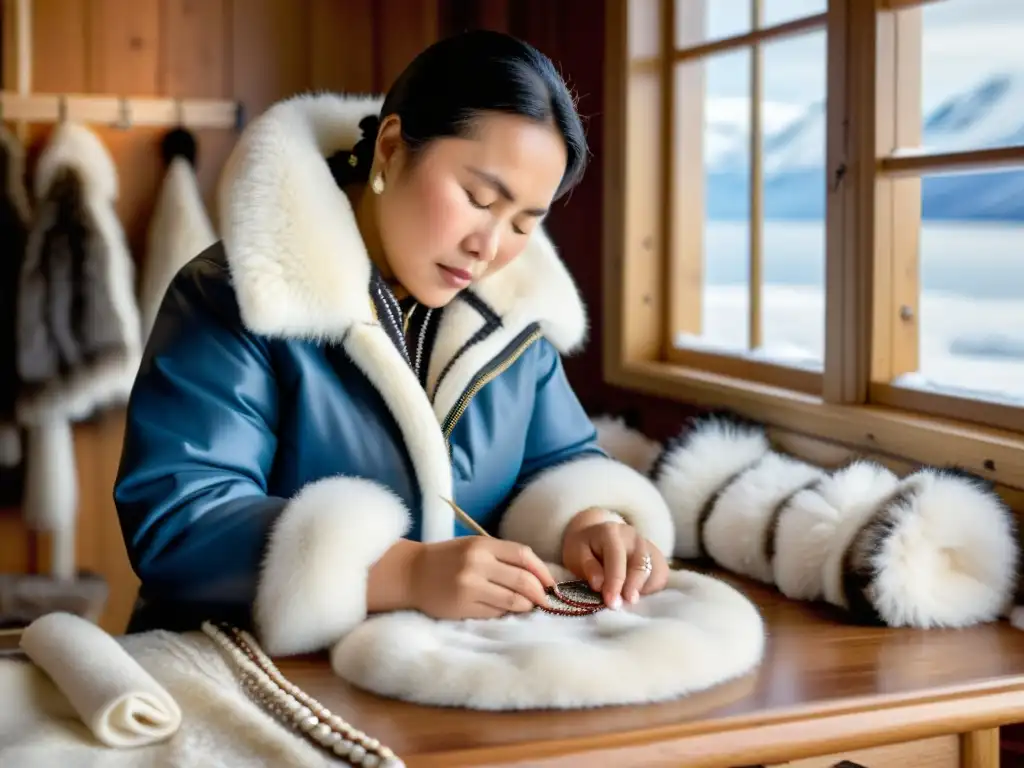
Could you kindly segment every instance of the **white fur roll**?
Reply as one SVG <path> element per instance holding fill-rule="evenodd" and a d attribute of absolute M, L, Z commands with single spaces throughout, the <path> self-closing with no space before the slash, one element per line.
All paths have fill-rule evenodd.
<path fill-rule="evenodd" d="M 774 583 L 781 593 L 791 599 L 812 601 L 822 599 L 824 592 L 824 564 L 829 552 L 830 543 L 838 527 L 839 513 L 820 493 L 821 486 L 816 486 L 796 493 L 780 512 L 775 538 L 775 557 L 773 563 Z M 830 478 L 823 481 L 822 486 L 830 482 Z"/>
<path fill-rule="evenodd" d="M 655 484 L 667 503 L 675 523 L 675 537 L 674 556 L 691 560 L 701 554 L 698 526 L 702 510 L 733 476 L 760 460 L 769 450 L 769 442 L 762 428 L 724 418 L 711 417 L 697 420 L 687 432 L 676 442 L 667 446 L 652 471 Z"/>
<path fill-rule="evenodd" d="M 721 566 L 734 573 L 747 576 L 769 584 L 774 583 L 773 563 L 775 559 L 776 515 L 786 500 L 800 490 L 824 477 L 824 472 L 820 469 L 781 454 L 769 452 L 755 465 L 743 473 L 722 492 L 710 513 L 704 528 L 703 545 L 708 555 Z"/>
<path fill-rule="evenodd" d="M 831 538 L 823 567 L 823 597 L 831 604 L 844 608 L 849 608 L 843 589 L 843 561 L 847 551 L 858 534 L 880 505 L 894 493 L 899 483 L 898 477 L 882 465 L 866 461 L 858 461 L 845 468 L 834 473 L 827 484 L 823 485 L 820 492 L 825 503 L 837 511 L 837 526 Z"/>
<path fill-rule="evenodd" d="M 1014 516 L 999 496 L 983 481 L 964 472 L 925 468 L 906 478 L 900 488 L 908 492 L 888 508 L 888 519 L 878 523 L 885 531 L 874 546 L 855 553 L 853 564 L 873 573 L 866 595 L 882 620 L 890 626 L 937 627 L 963 627 L 997 619 L 1009 609 L 1016 585 L 1019 552 Z"/>
<path fill-rule="evenodd" d="M 366 594 L 368 569 L 409 530 L 410 516 L 400 499 L 381 485 L 361 478 L 329 477 L 307 485 L 289 503 L 272 529 L 255 601 L 254 614 L 260 640 L 270 655 L 290 655 L 325 649 L 367 618 Z"/>
<path fill-rule="evenodd" d="M 650 480 L 626 465 L 603 456 L 591 456 L 570 461 L 541 472 L 517 495 L 503 515 L 499 527 L 499 537 L 528 545 L 543 560 L 561 564 L 562 539 L 566 527 L 576 514 L 590 508 L 602 508 L 621 516 L 665 555 L 670 556 L 674 534 L 671 516 L 664 501 Z"/>
<path fill-rule="evenodd" d="M 643 474 L 649 473 L 662 449 L 661 444 L 628 427 L 622 418 L 616 418 L 606 415 L 593 417 L 592 421 L 597 432 L 597 442 L 610 456 Z"/>

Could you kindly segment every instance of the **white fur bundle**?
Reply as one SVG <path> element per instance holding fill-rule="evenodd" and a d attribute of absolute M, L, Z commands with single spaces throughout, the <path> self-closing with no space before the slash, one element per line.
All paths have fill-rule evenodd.
<path fill-rule="evenodd" d="M 1009 609 L 1016 583 L 1019 550 L 1013 513 L 986 482 L 962 470 L 924 468 L 902 479 L 875 462 L 858 461 L 831 473 L 771 450 L 763 427 L 728 415 L 714 414 L 696 418 L 678 439 L 667 446 L 652 468 L 652 477 L 675 516 L 677 536 L 675 555 L 684 559 L 705 555 L 727 570 L 773 584 L 790 599 L 823 600 L 845 609 L 859 621 L 911 627 L 962 627 L 997 619 Z"/>
<path fill-rule="evenodd" d="M 591 419 L 597 432 L 597 442 L 610 456 L 643 474 L 648 474 L 662 449 L 661 444 L 647 437 L 638 431 L 629 428 L 621 417 L 613 417 L 609 415 L 601 415 Z"/>

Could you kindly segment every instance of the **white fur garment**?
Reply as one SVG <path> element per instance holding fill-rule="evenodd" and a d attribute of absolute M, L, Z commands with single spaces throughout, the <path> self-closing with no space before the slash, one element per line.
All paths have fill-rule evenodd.
<path fill-rule="evenodd" d="M 369 618 L 335 645 L 330 656 L 335 673 L 355 685 L 384 696 L 426 704 L 489 710 L 558 709 L 647 703 L 665 700 L 704 690 L 754 670 L 762 659 L 766 633 L 758 610 L 744 595 L 722 581 L 689 571 L 674 571 L 665 591 L 642 597 L 637 604 L 584 617 L 564 617 L 537 612 L 494 620 L 436 621 L 414 612 L 398 612 Z M 572 578 L 565 570 L 550 565 L 556 578 Z"/>
<path fill-rule="evenodd" d="M 171 159 L 161 186 L 147 232 L 146 256 L 140 282 L 140 309 L 144 339 L 148 337 L 168 286 L 181 268 L 215 242 L 216 236 L 202 199 L 194 168 L 186 157 L 179 156 Z"/>

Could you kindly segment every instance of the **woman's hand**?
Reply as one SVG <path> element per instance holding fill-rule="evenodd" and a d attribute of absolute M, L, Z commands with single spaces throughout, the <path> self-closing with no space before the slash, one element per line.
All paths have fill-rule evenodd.
<path fill-rule="evenodd" d="M 556 583 L 546 566 L 529 547 L 514 542 L 479 536 L 466 536 L 442 542 L 421 545 L 411 565 L 411 595 L 414 608 L 430 616 L 440 619 L 494 618 L 510 612 L 521 613 L 546 603 L 545 588 Z"/>
<path fill-rule="evenodd" d="M 665 559 L 658 549 L 640 535 L 631 525 L 608 521 L 604 510 L 585 510 L 570 523 L 563 540 L 563 564 L 579 577 L 585 579 L 595 591 L 601 592 L 607 605 L 612 608 L 619 608 L 623 599 L 632 604 L 641 596 L 659 591 L 666 586 L 669 569 Z M 644 568 L 645 557 L 649 557 L 650 571 Z"/>

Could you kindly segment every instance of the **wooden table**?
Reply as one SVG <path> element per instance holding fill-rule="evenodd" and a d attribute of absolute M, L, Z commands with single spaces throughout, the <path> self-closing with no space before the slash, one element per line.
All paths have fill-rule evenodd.
<path fill-rule="evenodd" d="M 789 768 L 830 768 L 847 760 L 844 768 L 993 768 L 999 765 L 999 725 L 1024 721 L 1024 633 L 1003 622 L 960 631 L 880 629 L 844 625 L 842 615 L 825 606 L 788 601 L 773 590 L 728 575 L 719 575 L 749 595 L 764 612 L 770 635 L 765 659 L 757 673 L 707 692 L 667 704 L 566 712 L 490 713 L 418 706 L 384 699 L 355 689 L 331 674 L 325 658 L 284 659 L 277 662 L 283 673 L 332 710 L 394 749 L 411 768 L 471 766 L 578 766 L 724 768 L 785 765 Z"/>

